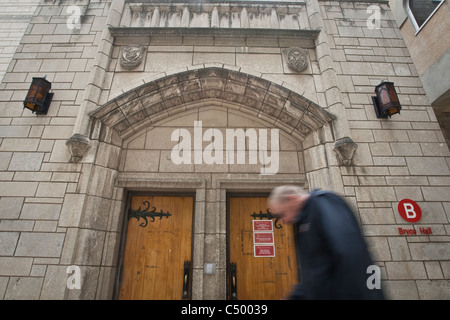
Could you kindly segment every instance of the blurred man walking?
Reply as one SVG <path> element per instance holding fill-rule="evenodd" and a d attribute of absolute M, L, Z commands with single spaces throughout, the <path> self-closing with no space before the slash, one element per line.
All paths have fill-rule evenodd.
<path fill-rule="evenodd" d="M 297 229 L 296 248 L 300 260 L 302 277 L 301 283 L 296 286 L 289 299 L 385 299 L 381 289 L 368 289 L 367 280 L 370 275 L 366 271 L 373 263 L 353 212 L 342 198 L 332 192 L 315 190 L 309 194 L 297 186 L 280 186 L 273 190 L 268 200 L 271 212 L 285 224 L 294 224 Z"/>

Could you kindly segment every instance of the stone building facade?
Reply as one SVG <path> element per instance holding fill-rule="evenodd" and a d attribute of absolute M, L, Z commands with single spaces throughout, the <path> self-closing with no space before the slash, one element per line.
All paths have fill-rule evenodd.
<path fill-rule="evenodd" d="M 387 1 L 162 1 L 116 0 L 42 1 L 38 6 L 1 83 L 0 156 L 0 297 L 4 299 L 109 299 L 117 297 L 131 195 L 151 193 L 160 195 L 191 194 L 194 199 L 192 235 L 191 299 L 226 299 L 229 288 L 228 239 L 228 195 L 267 194 L 274 187 L 285 183 L 332 190 L 345 197 L 355 211 L 376 264 L 381 268 L 382 287 L 389 299 L 450 299 L 450 152 Z M 384 80 L 394 82 L 402 107 L 401 113 L 386 119 L 377 119 L 371 100 L 375 87 Z M 36 116 L 22 105 L 33 77 L 45 76 L 52 84 L 53 99 L 47 114 Z M 229 129 L 255 130 L 259 144 L 245 143 L 246 160 L 240 163 L 222 153 Z M 412 199 L 421 207 L 422 217 L 416 224 L 404 221 L 397 207 L 402 199 Z M 178 160 L 178 149 L 189 135 L 193 137 L 191 159 Z M 79 270 L 80 287 L 68 285 L 72 270 Z M 260 152 L 263 132 L 278 132 L 265 140 L 268 152 Z M 254 162 L 250 162 L 251 151 L 258 151 Z M 212 274 L 205 269 L 214 266 Z"/>
<path fill-rule="evenodd" d="M 4 0 L 0 2 L 0 53 L 1 56 L 0 61 L 0 80 L 2 79 L 14 54 L 39 2 L 39 0 L 24 0 L 8 1 Z"/>
<path fill-rule="evenodd" d="M 450 80 L 444 72 L 450 68 L 450 37 L 446 31 L 450 28 L 450 10 L 448 2 L 444 1 L 434 2 L 432 7 L 428 7 L 425 13 L 426 21 L 419 27 L 415 21 L 414 13 L 410 10 L 410 4 L 408 0 L 391 0 L 392 10 L 395 16 L 396 20 L 415 65 L 428 99 L 435 112 L 438 122 L 442 129 L 448 145 L 450 146 Z"/>

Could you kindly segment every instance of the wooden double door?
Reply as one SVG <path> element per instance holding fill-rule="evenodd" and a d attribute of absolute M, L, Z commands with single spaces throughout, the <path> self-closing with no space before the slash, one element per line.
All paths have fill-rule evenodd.
<path fill-rule="evenodd" d="M 131 197 L 127 218 L 126 233 L 118 294 L 118 299 L 146 300 L 150 299 L 167 300 L 187 299 L 191 298 L 192 252 L 192 240 L 194 201 L 194 196 L 161 196 L 137 195 Z M 287 296 L 297 281 L 297 263 L 295 250 L 293 226 L 283 225 L 267 212 L 267 197 L 228 197 L 228 222 L 227 275 L 228 299 L 255 300 L 281 299 Z"/>

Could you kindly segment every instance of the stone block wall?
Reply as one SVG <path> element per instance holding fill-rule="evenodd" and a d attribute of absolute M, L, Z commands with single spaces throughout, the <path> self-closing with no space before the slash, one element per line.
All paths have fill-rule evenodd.
<path fill-rule="evenodd" d="M 79 163 L 69 163 L 70 155 L 65 144 L 71 135 L 96 52 L 100 36 L 104 28 L 104 20 L 110 4 L 99 1 L 78 1 L 74 3 L 56 4 L 51 1 L 42 1 L 30 21 L 4 76 L 1 84 L 0 155 L 0 238 L 0 296 L 4 299 L 43 299 L 64 298 L 64 287 L 59 283 L 67 279 L 66 267 L 73 264 L 72 257 L 75 248 L 69 246 L 69 240 L 74 233 L 67 221 L 76 219 L 73 214 L 77 205 L 84 206 L 82 199 L 91 200 L 87 195 L 79 195 L 82 172 L 88 169 Z M 38 116 L 23 108 L 23 101 L 33 77 L 41 77 L 45 75 L 52 84 L 53 99 L 47 115 Z M 89 2 L 89 6 L 82 17 L 82 29 L 71 29 L 66 26 L 71 14 L 66 12 L 70 5 L 86 6 Z M 95 294 L 86 297 L 94 298 Z"/>
<path fill-rule="evenodd" d="M 1 54 L 0 63 L 0 80 L 2 79 L 13 56 L 28 25 L 34 14 L 34 12 L 40 0 L 17 0 L 13 1 L 0 1 L 0 56 Z"/>
<path fill-rule="evenodd" d="M 392 298 L 411 299 L 448 299 L 450 263 L 449 236 L 450 153 L 433 111 L 421 85 L 417 72 L 390 10 L 386 4 L 375 4 L 380 7 L 381 23 L 379 30 L 367 28 L 367 19 L 373 12 L 366 12 L 371 3 L 357 2 L 321 2 L 321 12 L 342 94 L 353 139 L 358 145 L 352 166 L 340 167 L 345 195 L 355 201 L 366 238 L 372 247 L 374 258 L 382 268 L 388 296 Z M 374 87 L 384 80 L 394 82 L 402 107 L 401 113 L 385 121 L 376 118 L 371 100 Z M 416 201 L 422 209 L 423 217 L 415 226 L 418 232 L 421 226 L 432 227 L 433 235 L 404 236 L 399 234 L 398 227 L 412 227 L 399 216 L 397 205 L 399 201 L 406 198 Z"/>
<path fill-rule="evenodd" d="M 211 24 L 214 5 L 208 7 L 208 18 L 194 28 L 183 26 L 181 6 L 170 21 L 181 23 L 177 32 L 167 31 L 165 26 L 151 29 L 141 14 L 131 15 L 139 6 L 121 0 L 107 1 L 86 1 L 58 4 L 42 1 L 21 41 L 1 85 L 0 148 L 0 298 L 8 299 L 112 299 L 120 257 L 121 233 L 128 193 L 134 191 L 172 191 L 187 190 L 196 194 L 193 256 L 195 299 L 226 298 L 226 192 L 268 192 L 276 185 L 290 183 L 333 190 L 344 196 L 355 210 L 377 265 L 381 266 L 383 283 L 387 296 L 394 299 L 448 299 L 450 276 L 450 153 L 404 42 L 386 2 L 327 1 L 283 2 L 275 17 L 289 12 L 291 21 L 299 21 L 298 29 L 275 23 L 270 10 L 261 15 L 270 31 L 261 32 L 250 26 L 244 30 L 234 21 L 226 31 Z M 206 128 L 225 130 L 230 127 L 282 129 L 280 168 L 278 175 L 263 177 L 258 173 L 260 166 L 175 166 L 170 160 L 170 134 L 177 126 L 192 130 L 193 121 L 202 120 Z M 52 83 L 53 101 L 46 116 L 36 116 L 23 109 L 23 101 L 32 77 L 45 75 Z M 400 115 L 384 120 L 376 119 L 371 100 L 374 89 L 383 79 L 394 82 L 403 108 Z M 124 46 L 139 44 L 145 48 L 143 63 L 130 71 L 119 64 Z M 297 73 L 289 68 L 283 50 L 294 45 L 306 48 L 308 68 Z M 422 209 L 422 219 L 413 225 L 401 219 L 397 209 L 398 202 L 405 198 L 415 200 Z M 85 135 L 91 147 L 77 163 L 65 144 L 75 134 Z M 337 141 L 345 137 L 358 145 L 345 166 L 335 150 Z M 81 267 L 82 289 L 67 289 L 68 267 L 75 265 Z M 81 14 L 81 28 L 68 29 L 69 5 L 79 5 Z M 369 29 L 367 8 L 372 5 L 380 8 L 381 28 Z M 397 228 L 432 228 L 432 234 L 400 235 Z M 203 274 L 204 262 L 217 262 L 217 274 L 213 276 Z M 154 10 L 143 10 L 151 26 Z M 299 8 L 300 15 L 282 8 Z M 152 109 L 159 102 L 162 109 Z M 198 17 L 207 17 L 197 10 Z M 225 15 L 228 9 L 216 12 Z M 158 94 L 147 96 L 156 89 Z"/>

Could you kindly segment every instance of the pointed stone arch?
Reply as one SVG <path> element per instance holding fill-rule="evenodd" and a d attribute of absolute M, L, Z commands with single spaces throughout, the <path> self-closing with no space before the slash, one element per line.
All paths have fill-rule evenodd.
<path fill-rule="evenodd" d="M 297 138 L 302 141 L 312 132 L 317 130 L 334 119 L 334 116 L 313 102 L 307 99 L 298 93 L 270 81 L 254 75 L 222 67 L 200 67 L 190 70 L 170 75 L 145 83 L 118 96 L 96 110 L 90 115 L 93 119 L 114 130 L 124 139 L 138 132 L 144 127 L 173 115 L 190 109 L 208 105 L 208 101 L 238 108 L 243 112 L 248 113 L 265 120 Z"/>
<path fill-rule="evenodd" d="M 92 145 L 83 162 L 88 164 L 83 171 L 80 201 L 85 202 L 77 231 L 74 247 L 81 248 L 74 253 L 73 261 L 95 261 L 98 251 L 83 244 L 97 241 L 97 233 L 85 232 L 83 228 L 97 230 L 99 223 L 105 221 L 100 215 L 111 211 L 112 228 L 101 225 L 107 232 L 104 242 L 104 252 L 118 252 L 123 232 L 119 227 L 126 217 L 127 195 L 134 191 L 175 192 L 196 192 L 194 219 L 196 223 L 193 239 L 193 265 L 201 265 L 216 258 L 210 252 L 206 256 L 205 243 L 212 241 L 219 248 L 212 250 L 222 256 L 226 255 L 223 235 L 226 231 L 226 192 L 269 192 L 275 186 L 286 183 L 312 187 L 320 187 L 343 191 L 341 172 L 331 149 L 334 140 L 331 125 L 327 126 L 335 117 L 297 92 L 253 74 L 237 71 L 235 67 L 202 67 L 165 76 L 144 83 L 109 101 L 89 115 L 92 121 L 90 138 L 77 135 L 76 146 Z M 160 144 L 149 145 L 161 136 L 161 132 L 170 133 L 181 121 L 167 126 L 168 122 L 198 112 L 198 120 L 202 112 L 222 108 L 230 112 L 253 121 L 259 118 L 262 127 L 276 127 L 285 132 L 280 134 L 299 144 L 281 146 L 280 171 L 273 175 L 261 175 L 262 161 L 251 167 L 247 161 L 242 168 L 216 166 L 212 167 L 207 164 L 186 164 L 186 170 L 175 165 L 170 157 L 171 146 Z M 118 273 L 111 272 L 98 282 L 91 281 L 93 287 L 104 296 L 109 296 L 113 281 L 117 283 Z M 195 272 L 193 278 L 197 300 L 211 291 L 212 282 L 203 281 L 202 272 Z M 226 279 L 218 274 L 217 278 L 221 284 L 214 288 L 226 288 Z M 114 268 L 120 268 L 120 259 L 116 256 L 112 259 Z M 100 211 L 90 209 L 95 205 L 106 209 Z M 152 131 L 156 128 L 161 129 L 158 135 Z M 139 138 L 145 135 L 145 140 Z M 135 161 L 135 165 L 128 165 Z"/>

